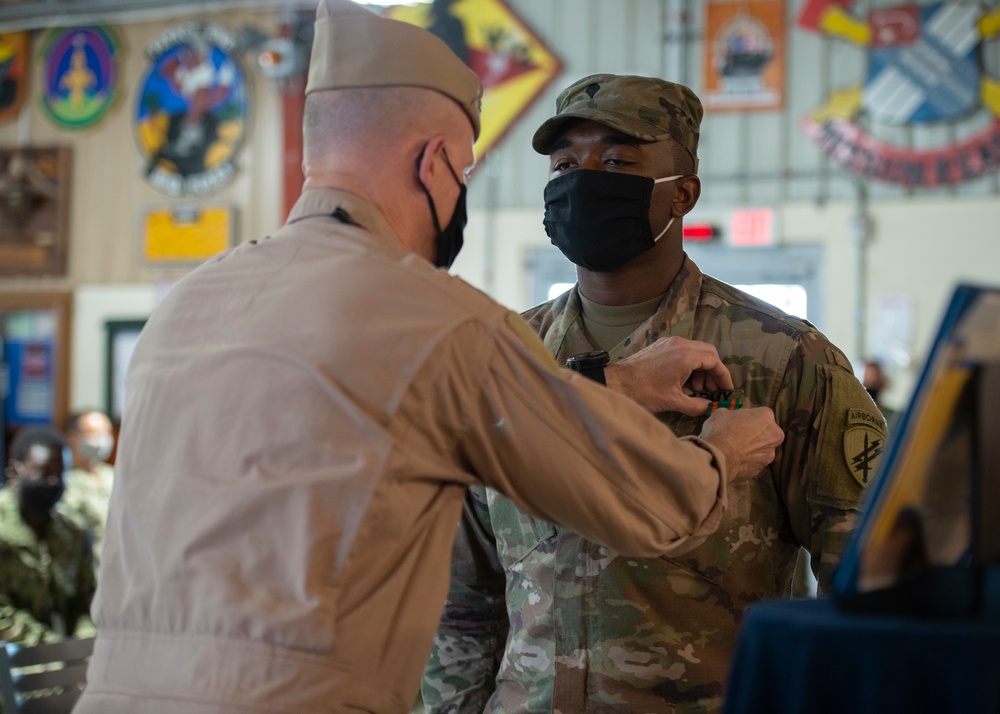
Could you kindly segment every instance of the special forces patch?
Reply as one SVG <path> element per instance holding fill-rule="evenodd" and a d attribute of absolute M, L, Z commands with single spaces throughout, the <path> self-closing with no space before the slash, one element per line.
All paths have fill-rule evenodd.
<path fill-rule="evenodd" d="M 887 433 L 887 427 L 884 419 L 880 414 L 862 409 L 851 408 L 848 412 L 848 427 L 843 434 L 843 451 L 849 470 L 856 481 L 864 488 L 871 483 L 878 471 L 883 455 Z"/>

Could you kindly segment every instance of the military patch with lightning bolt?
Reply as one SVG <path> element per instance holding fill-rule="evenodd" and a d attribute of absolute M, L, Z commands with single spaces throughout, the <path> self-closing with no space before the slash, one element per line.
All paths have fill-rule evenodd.
<path fill-rule="evenodd" d="M 848 411 L 848 426 L 843 435 L 843 451 L 849 470 L 856 481 L 864 488 L 872 482 L 877 473 L 885 450 L 887 431 L 885 419 L 878 413 L 862 409 L 852 408 Z"/>

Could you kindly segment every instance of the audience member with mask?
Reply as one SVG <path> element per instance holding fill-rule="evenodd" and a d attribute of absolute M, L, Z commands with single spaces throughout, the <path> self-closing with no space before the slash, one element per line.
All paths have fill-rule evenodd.
<path fill-rule="evenodd" d="M 72 463 L 66 478 L 66 491 L 62 500 L 67 507 L 77 514 L 82 524 L 93 532 L 95 558 L 99 559 L 101 545 L 112 489 L 114 469 L 108 462 L 114 448 L 114 432 L 109 417 L 101 411 L 90 409 L 76 412 L 70 415 L 65 422 L 64 434 L 72 455 Z"/>
<path fill-rule="evenodd" d="M 59 432 L 51 428 L 30 426 L 17 432 L 10 446 L 6 485 L 0 489 L 0 640 L 29 644 L 94 633 L 88 614 L 96 584 L 90 533 L 71 518 L 60 501 L 64 490 L 64 455 L 66 444 Z"/>

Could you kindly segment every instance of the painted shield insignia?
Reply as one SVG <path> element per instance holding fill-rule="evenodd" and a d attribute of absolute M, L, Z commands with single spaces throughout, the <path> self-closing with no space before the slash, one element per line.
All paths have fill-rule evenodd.
<path fill-rule="evenodd" d="M 843 451 L 849 470 L 856 481 L 864 488 L 871 484 L 878 471 L 886 445 L 886 423 L 881 415 L 870 411 L 851 408 L 848 413 L 848 426 L 843 435 Z"/>
<path fill-rule="evenodd" d="M 118 59 L 116 54 L 119 43 L 111 28 L 96 26 L 52 31 L 45 39 L 42 50 L 44 62 L 42 95 L 39 101 L 45 113 L 57 126 L 70 129 L 86 128 L 100 120 L 114 103 L 118 92 Z"/>
<path fill-rule="evenodd" d="M 0 34 L 0 122 L 16 118 L 23 104 L 27 79 L 28 51 L 29 40 L 27 31 L 14 33 Z"/>
<path fill-rule="evenodd" d="M 425 28 L 445 42 L 481 79 L 484 90 L 482 102 L 482 130 L 474 148 L 480 164 L 498 142 L 561 72 L 562 63 L 554 53 L 504 0 L 436 0 L 432 3 L 395 2 L 387 11 L 387 17 L 407 22 Z"/>
<path fill-rule="evenodd" d="M 981 75 L 978 57 L 981 44 L 979 25 L 981 10 L 974 6 L 940 3 L 927 6 L 904 5 L 875 10 L 870 14 L 871 40 L 868 77 L 863 92 L 863 105 L 873 117 L 888 123 L 899 124 L 933 122 L 959 118 L 980 106 L 980 87 Z"/>
<path fill-rule="evenodd" d="M 855 0 L 805 0 L 797 21 L 802 28 L 842 39 L 868 52 L 868 71 L 864 84 L 833 90 L 824 104 L 803 121 L 804 130 L 830 159 L 857 174 L 901 185 L 933 187 L 965 181 L 1000 167 L 1000 81 L 982 70 L 983 43 L 1000 38 L 1000 8 L 983 9 L 982 3 L 940 2 L 925 5 L 909 4 L 874 9 L 865 19 L 849 11 Z M 917 149 L 886 142 L 855 121 L 861 111 L 881 124 L 916 126 L 945 122 L 962 127 L 963 140 Z M 991 121 L 976 131 L 983 113 Z"/>
<path fill-rule="evenodd" d="M 206 195 L 228 183 L 236 174 L 235 158 L 244 140 L 247 122 L 248 104 L 245 72 L 236 54 L 237 40 L 235 35 L 216 25 L 194 23 L 171 28 L 153 41 L 147 49 L 151 64 L 140 87 L 136 116 L 136 125 L 140 147 L 146 158 L 144 175 L 153 187 L 169 196 Z"/>

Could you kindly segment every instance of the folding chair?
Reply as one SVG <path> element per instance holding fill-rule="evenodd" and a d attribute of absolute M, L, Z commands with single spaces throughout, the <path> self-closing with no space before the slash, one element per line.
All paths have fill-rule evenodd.
<path fill-rule="evenodd" d="M 86 680 L 87 659 L 93 651 L 94 638 L 68 639 L 57 642 L 27 647 L 16 644 L 0 642 L 0 698 L 3 714 L 68 714 L 81 694 Z"/>

